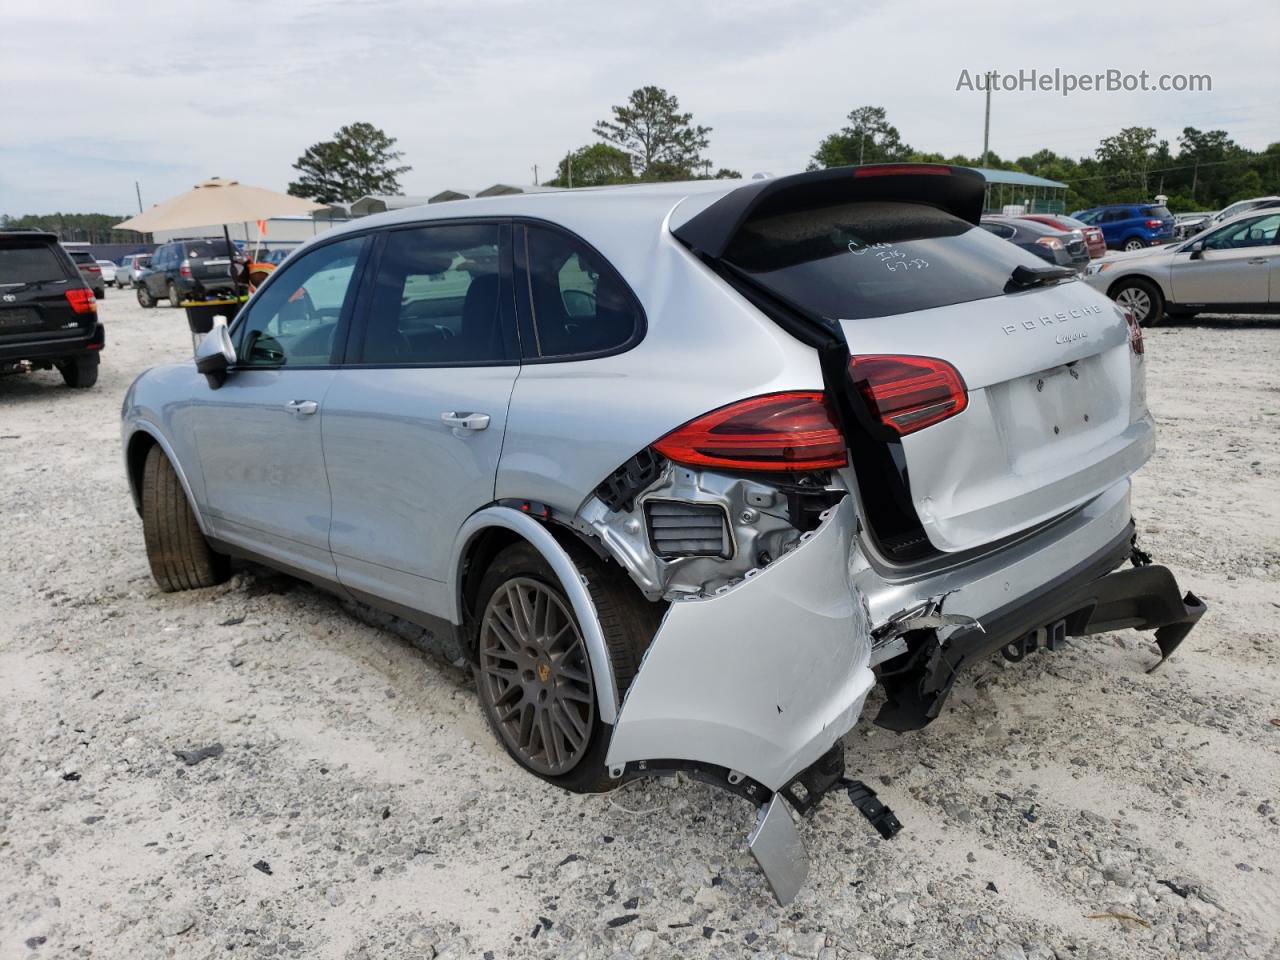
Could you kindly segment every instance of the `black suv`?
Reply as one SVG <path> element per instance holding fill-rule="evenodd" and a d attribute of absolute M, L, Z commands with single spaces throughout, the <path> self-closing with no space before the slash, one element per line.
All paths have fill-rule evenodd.
<path fill-rule="evenodd" d="M 103 325 L 98 321 L 94 292 L 55 235 L 36 231 L 0 231 L 0 374 L 57 367 L 68 387 L 91 388 L 97 382 L 100 352 L 104 343 Z"/>
<path fill-rule="evenodd" d="M 95 297 L 101 300 L 105 295 L 105 284 L 100 266 L 89 251 L 77 249 L 68 249 L 67 253 L 93 291 Z"/>
<path fill-rule="evenodd" d="M 154 251 L 149 268 L 136 279 L 138 303 L 144 307 L 155 307 L 158 299 L 168 299 L 171 307 L 178 307 L 184 299 L 203 299 L 212 294 L 231 293 L 234 289 L 233 270 L 243 269 L 244 257 L 234 245 L 230 249 L 224 239 L 191 239 L 165 243 Z"/>

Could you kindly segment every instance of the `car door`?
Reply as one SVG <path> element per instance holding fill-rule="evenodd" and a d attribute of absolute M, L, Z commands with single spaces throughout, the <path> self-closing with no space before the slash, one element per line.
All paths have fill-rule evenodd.
<path fill-rule="evenodd" d="M 150 270 L 143 276 L 143 283 L 153 298 L 160 298 L 167 295 L 167 275 L 170 257 L 174 250 L 173 244 L 165 244 L 158 249 L 153 258 Z"/>
<path fill-rule="evenodd" d="M 347 358 L 328 391 L 323 422 L 324 450 L 333 505 L 329 541 L 340 582 L 357 595 L 366 594 L 412 610 L 444 614 L 450 552 L 458 529 L 471 513 L 492 502 L 511 392 L 520 369 L 514 317 L 509 224 L 501 221 L 456 221 L 440 224 L 419 224 L 386 231 L 378 239 L 369 281 L 360 299 Z"/>
<path fill-rule="evenodd" d="M 330 498 L 324 463 L 321 427 L 325 398 L 335 374 L 335 354 L 341 350 L 368 241 L 365 236 L 353 236 L 316 246 L 268 282 L 237 320 L 233 332 L 238 359 L 221 388 L 201 393 L 190 416 L 205 487 L 205 513 L 216 536 L 303 575 L 335 580 L 329 548 Z"/>
<path fill-rule="evenodd" d="M 1202 245 L 1199 257 L 1187 250 L 1176 253 L 1171 272 L 1171 286 L 1175 302 L 1182 304 L 1265 304 L 1275 292 L 1269 275 L 1277 268 L 1277 229 L 1280 225 L 1280 212 L 1243 218 L 1222 227 L 1197 242 Z"/>

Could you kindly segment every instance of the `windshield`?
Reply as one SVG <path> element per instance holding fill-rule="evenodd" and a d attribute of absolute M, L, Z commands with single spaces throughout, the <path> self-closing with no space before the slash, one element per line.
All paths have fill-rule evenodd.
<path fill-rule="evenodd" d="M 880 201 L 848 203 L 751 219 L 738 230 L 723 258 L 766 288 L 804 310 L 831 320 L 879 317 L 999 296 L 1017 265 L 1042 266 L 1041 260 L 983 229 L 928 205 Z"/>
<path fill-rule="evenodd" d="M 26 284 L 52 280 L 62 280 L 66 278 L 62 261 L 48 244 L 17 245 L 0 245 L 0 284 Z"/>

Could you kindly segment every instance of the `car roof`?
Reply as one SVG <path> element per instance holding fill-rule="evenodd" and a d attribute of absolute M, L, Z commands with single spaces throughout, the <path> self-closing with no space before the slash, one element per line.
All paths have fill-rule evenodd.
<path fill-rule="evenodd" d="M 54 244 L 58 242 L 56 234 L 41 230 L 21 228 L 0 229 L 0 240 L 28 241 L 33 240 Z"/>
<path fill-rule="evenodd" d="M 493 217 L 526 217 L 536 219 L 558 220 L 567 216 L 577 219 L 583 216 L 608 217 L 613 211 L 625 208 L 630 218 L 638 215 L 657 224 L 686 199 L 695 198 L 699 201 L 689 216 L 723 196 L 751 181 L 734 179 L 729 180 L 681 181 L 582 188 L 466 199 L 402 208 L 355 219 L 322 235 L 327 238 L 374 228 L 435 220 Z"/>

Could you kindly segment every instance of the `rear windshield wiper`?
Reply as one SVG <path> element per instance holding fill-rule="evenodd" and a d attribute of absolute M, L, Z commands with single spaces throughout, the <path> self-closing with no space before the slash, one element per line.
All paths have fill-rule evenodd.
<path fill-rule="evenodd" d="M 1031 288 L 1073 278 L 1077 275 L 1071 268 L 1051 265 L 1039 266 L 1018 265 L 1014 269 L 1005 287 L 1005 292 Z"/>

